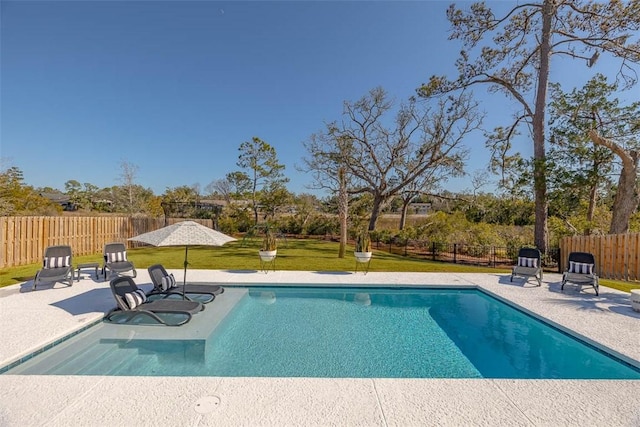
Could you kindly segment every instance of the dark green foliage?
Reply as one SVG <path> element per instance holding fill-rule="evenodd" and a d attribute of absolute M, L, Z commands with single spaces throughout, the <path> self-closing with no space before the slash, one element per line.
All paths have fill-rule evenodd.
<path fill-rule="evenodd" d="M 62 210 L 62 208 L 48 199 L 39 195 L 32 187 L 24 183 L 23 171 L 16 167 L 11 167 L 3 171 L 0 171 L 0 216 L 27 215 L 58 215 Z"/>
<path fill-rule="evenodd" d="M 289 180 L 283 174 L 285 166 L 279 163 L 275 148 L 257 137 L 253 137 L 251 141 L 246 141 L 240 144 L 237 165 L 247 171 L 247 174 L 241 171 L 231 175 L 227 175 L 228 179 L 232 176 L 241 177 L 243 173 L 249 180 L 248 184 L 243 176 L 242 190 L 247 192 L 251 200 L 254 217 L 254 224 L 258 223 L 259 202 L 266 208 L 266 212 L 272 217 L 276 210 L 287 202 L 288 196 L 285 185 Z"/>

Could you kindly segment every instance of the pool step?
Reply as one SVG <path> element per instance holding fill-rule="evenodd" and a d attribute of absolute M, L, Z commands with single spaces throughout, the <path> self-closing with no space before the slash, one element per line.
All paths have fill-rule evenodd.
<path fill-rule="evenodd" d="M 78 344 L 70 343 L 63 343 L 48 352 L 47 358 L 36 357 L 17 367 L 16 374 L 21 374 L 38 373 L 46 375 L 65 374 L 74 374 L 86 364 L 90 364 L 93 359 L 103 356 L 105 349 L 101 347 L 96 347 L 82 348 Z"/>
<path fill-rule="evenodd" d="M 85 375 L 106 375 L 110 376 L 119 375 L 126 375 L 131 365 L 134 364 L 145 363 L 145 361 L 140 359 L 134 350 L 123 350 L 116 345 L 112 345 L 108 354 L 98 360 L 90 365 L 83 368 L 78 374 Z"/>

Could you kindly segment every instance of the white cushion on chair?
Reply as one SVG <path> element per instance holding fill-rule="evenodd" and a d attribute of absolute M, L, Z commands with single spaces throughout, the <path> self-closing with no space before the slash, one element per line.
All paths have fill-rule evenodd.
<path fill-rule="evenodd" d="M 135 291 L 125 294 L 125 300 L 129 308 L 129 309 L 133 309 L 143 303 L 147 301 L 146 295 L 143 290 L 139 289 Z"/>
<path fill-rule="evenodd" d="M 111 262 L 127 261 L 126 251 L 121 251 L 123 252 L 117 252 L 109 253 L 108 256 L 108 261 Z"/>
<path fill-rule="evenodd" d="M 170 274 L 161 278 L 161 285 L 162 291 L 166 292 L 168 290 L 176 286 L 176 282 L 174 277 L 173 274 Z"/>
<path fill-rule="evenodd" d="M 68 256 L 50 257 L 45 257 L 44 260 L 44 268 L 54 268 L 69 267 L 70 265 L 70 256 L 66 255 Z"/>
<path fill-rule="evenodd" d="M 536 258 L 518 257 L 518 266 L 524 267 L 537 268 L 538 266 L 538 259 Z"/>
<path fill-rule="evenodd" d="M 583 263 L 571 261 L 570 260 L 569 273 L 586 274 L 593 274 L 594 264 L 590 263 Z"/>

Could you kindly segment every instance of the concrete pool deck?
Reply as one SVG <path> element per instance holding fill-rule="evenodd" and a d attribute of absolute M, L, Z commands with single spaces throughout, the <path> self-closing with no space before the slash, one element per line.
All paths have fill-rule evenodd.
<path fill-rule="evenodd" d="M 556 426 L 561 425 L 592 426 L 640 426 L 640 381 L 586 380 L 402 379 L 237 378 L 221 377 L 141 377 L 0 375 L 0 426 L 44 426 L 221 425 L 352 425 L 377 426 L 488 425 Z M 628 361 L 640 365 L 640 314 L 632 310 L 628 294 L 602 286 L 598 297 L 586 286 L 582 292 L 570 284 L 560 293 L 560 274 L 546 274 L 541 288 L 517 278 L 511 284 L 507 273 L 395 273 L 305 272 L 277 271 L 266 274 L 254 271 L 188 270 L 189 281 L 233 283 L 364 285 L 431 285 L 476 286 L 608 350 Z M 31 292 L 31 282 L 0 288 L 0 368 L 100 319 L 114 304 L 107 282 L 98 281 L 86 274 L 70 288 L 61 283 Z M 140 271 L 136 281 L 142 288 L 149 289 L 150 281 L 146 271 Z M 175 277 L 182 278 L 182 270 L 174 270 Z"/>

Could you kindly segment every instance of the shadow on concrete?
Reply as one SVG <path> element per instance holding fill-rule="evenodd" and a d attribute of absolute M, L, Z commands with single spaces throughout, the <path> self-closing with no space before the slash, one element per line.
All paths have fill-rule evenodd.
<path fill-rule="evenodd" d="M 498 282 L 499 284 L 524 288 L 539 288 L 537 281 L 534 277 L 530 277 L 528 281 L 526 277 L 514 276 L 513 281 L 511 281 L 511 276 L 510 274 L 506 276 L 499 276 Z"/>
<path fill-rule="evenodd" d="M 70 286 L 65 282 L 41 282 L 38 286 L 35 291 L 57 289 L 62 289 Z M 26 281 L 20 285 L 19 293 L 32 292 L 33 282 L 33 276 L 30 280 Z M 95 275 L 91 275 L 90 279 L 95 283 L 101 283 L 106 281 L 100 277 L 96 278 Z M 74 272 L 73 286 L 74 284 L 79 283 L 76 279 L 76 276 Z M 86 282 L 87 277 L 82 276 L 81 279 Z"/>
<path fill-rule="evenodd" d="M 561 300 L 548 300 L 549 303 L 571 306 L 575 306 L 578 310 L 601 311 L 609 311 L 626 316 L 640 319 L 640 313 L 633 311 L 631 304 L 629 295 L 624 293 L 612 292 L 607 291 L 607 288 L 600 286 L 599 291 L 599 296 L 595 296 L 595 291 L 591 285 L 576 285 L 572 283 L 567 283 L 562 291 L 560 282 L 549 283 L 548 291 L 564 295 L 568 298 Z"/>
<path fill-rule="evenodd" d="M 75 296 L 49 304 L 51 305 L 64 310 L 73 315 L 78 315 L 99 312 L 107 313 L 110 310 L 115 307 L 115 302 L 112 293 L 110 289 L 102 288 L 104 289 L 93 289 Z"/>
<path fill-rule="evenodd" d="M 68 288 L 70 286 L 65 282 L 40 282 L 35 290 L 37 292 L 43 290 L 47 290 Z M 30 281 L 25 282 L 20 285 L 19 293 L 33 292 L 33 280 L 28 280 Z"/>
<path fill-rule="evenodd" d="M 615 313 L 635 318 L 640 319 L 640 313 L 633 310 L 630 301 L 629 304 L 623 304 L 615 306 L 610 307 L 610 310 Z"/>

